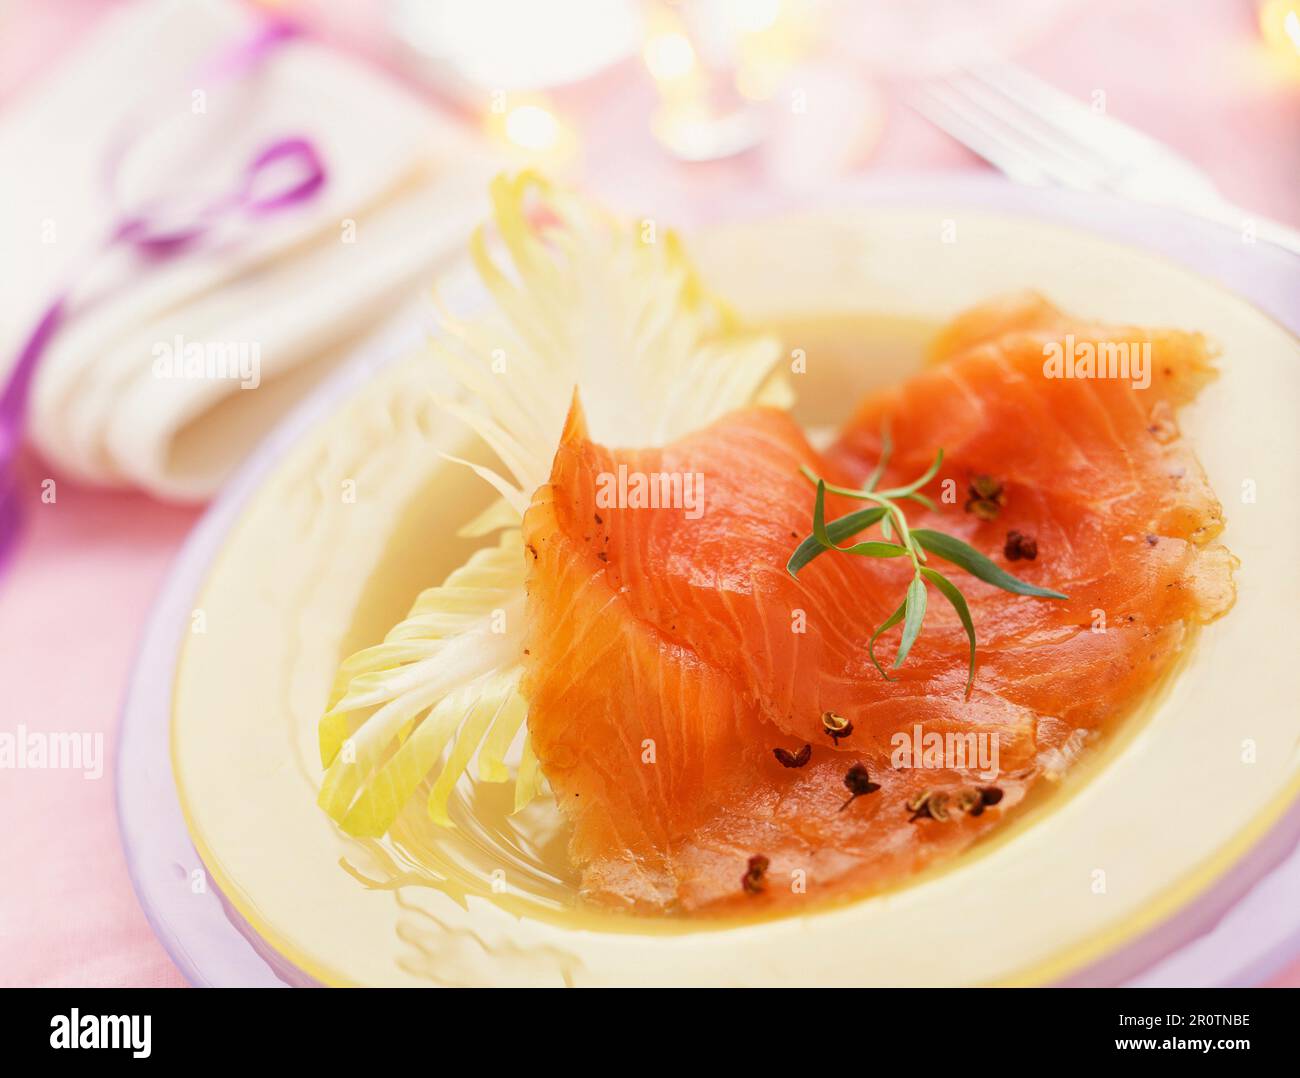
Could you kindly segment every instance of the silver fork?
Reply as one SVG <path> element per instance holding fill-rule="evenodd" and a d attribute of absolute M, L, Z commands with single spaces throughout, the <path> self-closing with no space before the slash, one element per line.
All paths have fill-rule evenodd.
<path fill-rule="evenodd" d="M 1240 233 L 1300 254 L 1300 232 L 1237 206 L 1224 199 L 1206 173 L 1158 141 L 1121 122 L 1096 111 L 1012 64 L 974 66 L 950 77 L 917 86 L 907 101 L 915 110 L 1016 181 L 1036 185 L 1055 184 L 1085 191 L 1103 191 L 1138 200 L 1174 207 L 1235 229 Z"/>

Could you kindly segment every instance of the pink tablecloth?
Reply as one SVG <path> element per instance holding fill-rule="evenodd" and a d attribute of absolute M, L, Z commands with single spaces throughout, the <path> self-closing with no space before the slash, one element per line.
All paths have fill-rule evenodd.
<path fill-rule="evenodd" d="M 0 673 L 5 691 L 4 728 L 104 734 L 104 775 L 92 780 L 72 771 L 3 771 L 0 780 L 0 985 L 179 985 L 182 979 L 150 932 L 132 892 L 119 847 L 114 809 L 113 733 L 141 622 L 173 556 L 197 511 L 163 506 L 139 496 L 93 492 L 60 481 L 56 500 L 33 513 L 8 578 L 0 583 Z M 1078 95 L 1104 88 L 1112 110 L 1180 148 L 1213 174 L 1226 193 L 1241 203 L 1299 226 L 1300 80 L 1288 83 L 1261 64 L 1250 3 L 1092 3 L 1068 18 L 1024 61 Z M 763 183 L 762 169 L 753 159 L 695 171 L 667 162 L 628 111 L 648 104 L 644 88 L 630 81 L 602 85 L 599 96 L 582 106 L 590 182 L 625 203 L 675 190 L 688 199 L 692 188 Z M 100 0 L 70 0 L 65 5 L 18 3 L 0 13 L 0 109 L 21 100 L 24 76 L 57 60 L 58 48 L 110 4 Z M 865 168 L 981 167 L 971 156 L 891 101 L 885 136 Z M 28 460 L 27 474 L 34 483 L 46 476 L 40 461 Z M 1274 983 L 1300 986 L 1300 963 Z M 360 40 L 373 25 L 373 10 L 351 37 Z"/>
<path fill-rule="evenodd" d="M 182 985 L 183 979 L 152 934 L 135 899 L 120 849 L 114 801 L 113 735 L 140 628 L 174 553 L 198 515 L 197 511 L 163 506 L 137 495 L 106 494 L 58 482 L 55 501 L 30 514 L 22 545 L 0 592 L 0 639 L 5 699 L 3 728 L 103 734 L 103 777 L 89 778 L 70 770 L 17 770 L 0 773 L 0 985 Z M 45 474 L 38 462 L 29 460 L 24 474 L 38 487 Z"/>

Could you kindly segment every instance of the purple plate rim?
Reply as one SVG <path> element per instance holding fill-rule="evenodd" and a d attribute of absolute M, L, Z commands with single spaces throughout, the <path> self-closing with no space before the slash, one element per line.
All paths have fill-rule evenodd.
<path fill-rule="evenodd" d="M 405 349 L 414 327 L 384 331 L 288 414 L 253 451 L 187 537 L 148 615 L 122 708 L 116 768 L 116 796 L 119 831 L 130 878 L 149 925 L 189 983 L 195 986 L 313 986 L 318 983 L 270 947 L 220 893 L 190 840 L 170 766 L 171 686 L 189 614 L 223 542 L 245 505 L 297 440 Z M 686 226 L 703 226 L 776 213 L 857 205 L 989 210 L 1066 225 L 1165 257 L 1218 283 L 1299 336 L 1300 316 L 1291 297 L 1300 294 L 1300 259 L 1267 245 L 1230 241 L 1231 230 L 1169 210 L 1096 195 L 1017 186 L 990 174 L 921 173 L 895 173 L 832 185 L 809 196 L 732 193 L 675 215 Z M 1268 880 L 1287 871 L 1300 878 L 1300 803 L 1298 799 L 1267 832 L 1212 883 L 1162 922 L 1104 956 L 1074 969 L 1055 983 L 1062 986 L 1114 985 L 1159 976 L 1160 964 L 1220 930 L 1230 910 L 1262 893 Z M 1300 955 L 1300 910 L 1292 909 L 1286 937 L 1242 968 L 1203 968 L 1191 978 L 1198 983 L 1231 986 L 1260 983 Z M 193 888 L 194 871 L 203 872 L 204 888 Z"/>

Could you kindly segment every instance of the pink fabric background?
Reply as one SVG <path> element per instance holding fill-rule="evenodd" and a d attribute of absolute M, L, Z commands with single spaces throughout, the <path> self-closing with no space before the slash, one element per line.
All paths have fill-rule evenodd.
<path fill-rule="evenodd" d="M 173 556 L 199 510 L 164 506 L 144 497 L 82 490 L 70 481 L 59 483 L 57 501 L 34 512 L 8 577 L 0 583 L 0 678 L 5 690 L 4 728 L 104 732 L 104 777 L 93 781 L 66 771 L 2 771 L 0 777 L 0 985 L 182 985 L 183 980 L 151 933 L 134 897 L 119 847 L 114 806 L 113 737 L 140 627 Z M 1071 10 L 1020 59 L 1078 96 L 1105 88 L 1111 110 L 1178 148 L 1211 173 L 1229 198 L 1294 225 L 1300 225 L 1300 72 L 1288 80 L 1262 58 L 1251 4 L 1245 0 L 1188 0 L 1182 2 L 1093 3 Z M 634 71 L 624 68 L 601 77 L 595 87 L 569 93 L 563 102 L 581 126 L 586 152 L 581 171 L 588 182 L 619 203 L 655 205 L 772 181 L 761 154 L 701 169 L 673 164 L 658 150 L 641 120 L 653 97 Z M 23 1 L 0 9 L 0 109 L 20 105 L 25 86 L 114 3 L 103 0 Z M 886 95 L 887 119 L 882 139 L 858 169 L 983 168 L 977 160 Z M 328 36 L 375 55 L 381 52 L 375 3 L 348 4 L 346 17 L 315 0 L 296 6 Z M 1273 982 L 1300 987 L 1299 962 Z M 41 461 L 25 461 L 33 482 L 48 475 Z"/>

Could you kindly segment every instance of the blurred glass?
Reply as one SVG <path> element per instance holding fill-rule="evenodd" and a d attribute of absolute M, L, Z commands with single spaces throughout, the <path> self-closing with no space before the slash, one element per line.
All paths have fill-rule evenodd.
<path fill-rule="evenodd" d="M 541 90 L 578 82 L 637 52 L 641 38 L 640 6 L 629 0 L 434 0 L 392 0 L 389 19 L 393 34 L 413 54 L 423 78 L 461 99 L 481 103 L 486 93 Z"/>
<path fill-rule="evenodd" d="M 1079 4 L 1076 0 L 833 0 L 827 15 L 837 53 L 857 59 L 875 76 L 912 78 L 934 76 L 993 57 L 1002 57 L 1021 51 L 1050 30 L 1061 17 Z"/>

